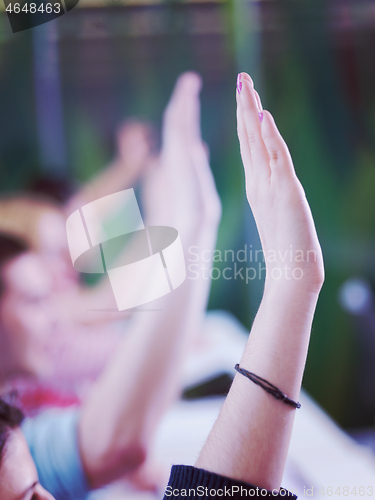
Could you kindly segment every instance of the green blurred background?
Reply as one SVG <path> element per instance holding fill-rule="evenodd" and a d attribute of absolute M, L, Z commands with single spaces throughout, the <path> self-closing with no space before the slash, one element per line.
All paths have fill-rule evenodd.
<path fill-rule="evenodd" d="M 24 189 L 39 175 L 69 175 L 76 183 L 83 183 L 104 166 L 114 153 L 114 130 L 119 121 L 134 115 L 150 119 L 158 125 L 175 80 L 180 73 L 191 68 L 203 76 L 202 105 L 202 133 L 211 150 L 211 164 L 223 205 L 223 216 L 218 243 L 218 249 L 260 248 L 253 219 L 245 199 L 243 177 L 235 126 L 235 82 L 238 71 L 249 71 L 266 107 L 272 112 L 289 147 L 312 209 L 325 258 L 326 280 L 317 309 L 303 386 L 344 427 L 370 426 L 374 423 L 375 395 L 368 394 L 370 410 L 362 408 L 357 396 L 362 361 L 359 329 L 356 321 L 341 309 L 337 298 L 339 287 L 351 275 L 363 276 L 371 282 L 375 279 L 375 99 L 375 5 L 373 1 L 291 0 L 183 2 L 179 1 L 121 3 L 117 1 L 93 4 L 81 0 L 78 7 L 55 21 L 14 35 L 3 12 L 0 18 L 0 187 L 2 192 Z M 210 307 L 232 311 L 249 329 L 261 299 L 262 281 L 213 280 Z M 375 367 L 375 352 L 371 354 Z"/>

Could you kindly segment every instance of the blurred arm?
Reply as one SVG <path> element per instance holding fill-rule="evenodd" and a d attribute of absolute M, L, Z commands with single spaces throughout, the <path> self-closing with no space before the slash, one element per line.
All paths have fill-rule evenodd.
<path fill-rule="evenodd" d="M 82 459 L 88 479 L 93 487 L 101 486 L 139 467 L 144 462 L 156 427 L 163 413 L 179 391 L 181 366 L 191 337 L 200 329 L 206 307 L 210 283 L 202 277 L 196 280 L 188 279 L 171 293 L 150 304 L 160 311 L 135 313 L 126 339 L 93 388 L 91 394 L 84 403 L 79 424 L 78 436 Z M 192 245 L 212 251 L 215 245 L 217 229 L 220 217 L 220 204 L 211 173 L 205 148 L 200 138 L 199 94 L 200 80 L 197 75 L 187 74 L 179 79 L 164 117 L 163 134 L 163 146 L 160 159 L 149 172 L 149 177 L 144 180 L 146 220 L 157 225 L 169 225 L 178 229 L 185 252 Z"/>
<path fill-rule="evenodd" d="M 151 131 L 149 126 L 137 121 L 127 120 L 119 129 L 116 134 L 117 140 L 117 156 L 112 162 L 90 181 L 77 193 L 69 200 L 65 208 L 67 216 L 77 209 L 90 202 L 124 189 L 133 187 L 139 176 L 142 169 L 145 165 L 150 153 Z"/>
<path fill-rule="evenodd" d="M 155 428 L 167 406 L 178 395 L 181 366 L 193 328 L 198 328 L 202 320 L 206 303 L 195 300 L 195 291 L 197 283 L 187 279 L 180 287 L 151 305 L 160 311 L 134 314 L 134 319 L 126 339 L 99 379 L 83 407 L 79 427 L 79 436 L 81 452 L 85 469 L 91 484 L 95 487 L 103 485 L 140 466 L 146 458 Z"/>
<path fill-rule="evenodd" d="M 117 130 L 117 155 L 114 160 L 69 200 L 65 208 L 65 213 L 69 215 L 86 204 L 103 197 L 134 186 L 149 159 L 152 142 L 152 131 L 149 125 L 133 120 L 128 120 Z M 88 324 L 97 323 L 98 321 L 105 322 L 113 320 L 113 314 L 105 312 L 105 309 L 113 309 L 115 302 L 108 279 L 102 279 L 93 287 L 81 286 L 78 291 L 78 295 L 65 297 L 70 317 L 74 317 L 79 323 Z M 89 309 L 102 309 L 101 314 L 96 310 L 93 314 Z M 104 217 L 103 224 L 107 222 Z"/>

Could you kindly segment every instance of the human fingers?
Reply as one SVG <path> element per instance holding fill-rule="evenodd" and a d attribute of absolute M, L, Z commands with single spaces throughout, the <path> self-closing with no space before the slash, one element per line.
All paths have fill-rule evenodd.
<path fill-rule="evenodd" d="M 237 103 L 239 110 L 238 115 L 241 121 L 238 128 L 241 151 L 245 153 L 243 159 L 246 174 L 251 174 L 269 177 L 270 171 L 268 154 L 262 137 L 261 128 L 261 124 L 257 99 L 250 77 L 244 73 L 240 73 L 237 85 L 238 90 L 237 97 Z"/>
<path fill-rule="evenodd" d="M 237 134 L 239 139 L 241 156 L 244 166 L 246 165 L 245 170 L 245 174 L 246 178 L 249 173 L 252 172 L 252 160 L 250 150 L 246 138 L 246 129 L 244 121 L 242 109 L 239 105 L 238 101 L 239 97 L 237 93 L 237 109 L 236 113 L 237 117 Z"/>
<path fill-rule="evenodd" d="M 199 95 L 201 90 L 202 84 L 201 77 L 196 73 L 191 72 L 184 74 L 183 84 L 181 91 L 181 97 L 185 104 L 185 131 L 188 140 L 193 142 L 197 141 L 201 142 L 201 127 L 200 104 L 200 99 Z"/>
<path fill-rule="evenodd" d="M 130 119 L 119 126 L 116 133 L 117 145 L 117 151 L 116 164 L 123 169 L 126 175 L 131 175 L 134 177 L 129 178 L 129 182 L 134 182 L 145 166 L 149 157 L 156 148 L 156 135 L 150 123 L 138 121 L 134 119 Z"/>
<path fill-rule="evenodd" d="M 263 108 L 260 97 L 257 91 L 254 88 L 254 93 L 256 98 L 258 110 L 258 112 L 262 112 L 263 110 Z M 259 114 L 258 115 L 259 117 Z"/>
<path fill-rule="evenodd" d="M 200 137 L 200 111 L 199 94 L 201 87 L 201 79 L 198 74 L 191 72 L 186 72 L 178 78 L 171 97 L 164 114 L 163 125 L 164 132 L 166 131 L 191 135 L 191 130 L 194 131 L 193 135 Z"/>
<path fill-rule="evenodd" d="M 263 111 L 263 118 L 261 128 L 262 137 L 269 157 L 269 164 L 271 169 L 271 173 L 275 174 L 279 173 L 284 174 L 293 174 L 295 173 L 292 161 L 288 148 L 277 127 L 271 113 L 267 111 Z"/>
<path fill-rule="evenodd" d="M 191 154 L 194 172 L 196 177 L 197 194 L 201 203 L 202 211 L 202 221 L 212 225 L 216 226 L 220 220 L 221 214 L 221 202 L 217 191 L 213 174 L 209 162 L 209 149 L 207 144 L 201 141 L 191 147 Z"/>
<path fill-rule="evenodd" d="M 146 144 L 151 148 L 155 139 L 155 132 L 153 128 L 151 123 L 133 118 L 130 118 L 121 123 L 117 128 L 116 133 L 117 145 L 120 155 L 124 153 L 129 146 L 132 147 L 133 143 L 137 143 L 142 142 Z"/>
<path fill-rule="evenodd" d="M 244 80 L 248 81 L 249 83 L 253 88 L 253 89 L 255 96 L 258 112 L 262 112 L 263 108 L 260 97 L 258 93 L 254 88 L 253 86 L 253 82 L 250 76 L 246 73 L 239 73 L 237 79 L 237 89 L 239 93 L 242 88 L 242 84 L 241 79 Z"/>

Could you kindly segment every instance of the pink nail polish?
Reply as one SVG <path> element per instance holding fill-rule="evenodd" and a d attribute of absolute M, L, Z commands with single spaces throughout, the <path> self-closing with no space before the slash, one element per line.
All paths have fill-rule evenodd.
<path fill-rule="evenodd" d="M 237 79 L 237 89 L 238 93 L 240 93 L 242 89 L 242 82 L 240 80 L 240 74 L 238 74 Z"/>
<path fill-rule="evenodd" d="M 260 123 L 261 121 L 262 123 L 263 117 L 263 112 L 259 112 L 258 115 Z"/>

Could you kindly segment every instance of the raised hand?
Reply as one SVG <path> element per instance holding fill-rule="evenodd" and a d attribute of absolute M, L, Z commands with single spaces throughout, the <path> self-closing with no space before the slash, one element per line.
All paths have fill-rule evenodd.
<path fill-rule="evenodd" d="M 268 381 L 294 401 L 298 400 L 308 347 L 313 317 L 324 275 L 322 255 L 310 210 L 302 187 L 296 176 L 289 152 L 269 112 L 262 110 L 259 97 L 253 87 L 252 79 L 245 73 L 240 73 L 237 83 L 237 108 L 238 130 L 241 152 L 245 170 L 247 196 L 257 224 L 266 261 L 267 274 L 264 293 L 244 353 L 240 362 L 240 367 Z M 265 488 L 278 490 L 282 479 L 292 428 L 295 410 L 281 401 L 274 398 L 264 390 L 240 374 L 237 373 L 222 409 L 195 466 Z"/>
<path fill-rule="evenodd" d="M 79 441 L 85 469 L 92 485 L 97 487 L 141 467 L 144 462 L 158 422 L 164 411 L 179 392 L 181 382 L 179 374 L 182 362 L 192 338 L 200 331 L 209 291 L 209 280 L 187 278 L 177 289 L 153 302 L 151 307 L 157 308 L 147 314 L 134 315 L 126 339 L 100 377 L 83 407 L 79 428 Z M 193 73 L 186 73 L 179 78 L 164 116 L 161 154 L 143 175 L 143 204 L 146 225 L 169 225 L 179 230 L 184 250 L 191 244 L 200 249 L 213 251 L 221 209 L 213 178 L 209 167 L 207 150 L 200 137 L 199 93 L 201 85 L 200 77 Z"/>
<path fill-rule="evenodd" d="M 147 159 L 154 146 L 154 133 L 150 124 L 133 119 L 128 119 L 117 128 L 116 137 L 117 154 L 115 163 L 118 168 L 123 170 L 123 174 L 127 181 L 129 187 L 133 186 L 146 164 Z"/>
<path fill-rule="evenodd" d="M 75 210 L 88 203 L 121 190 L 133 187 L 147 164 L 153 148 L 153 131 L 149 124 L 133 119 L 129 119 L 120 125 L 116 133 L 116 154 L 112 162 L 109 164 L 92 179 L 78 192 L 69 200 L 65 207 L 66 214 L 69 215 Z"/>
<path fill-rule="evenodd" d="M 262 108 L 259 96 L 255 90 L 250 76 L 242 72 L 237 79 L 237 111 L 238 135 L 245 172 L 247 197 L 257 224 L 267 267 L 267 275 L 266 282 L 279 282 L 285 285 L 285 281 L 296 282 L 301 281 L 313 291 L 320 289 L 324 276 L 322 255 L 311 212 L 302 187 L 296 175 L 288 149 L 278 130 L 271 114 Z"/>
<path fill-rule="evenodd" d="M 214 225 L 216 229 L 221 213 L 220 203 L 216 190 L 209 164 L 207 148 L 201 139 L 200 122 L 200 106 L 199 95 L 201 87 L 201 78 L 195 73 L 188 72 L 180 76 L 177 81 L 169 103 L 164 114 L 162 136 L 162 148 L 159 156 L 151 165 L 145 178 L 143 196 L 146 213 L 147 223 L 151 225 L 171 225 L 181 232 L 183 241 L 199 228 L 208 225 Z"/>

